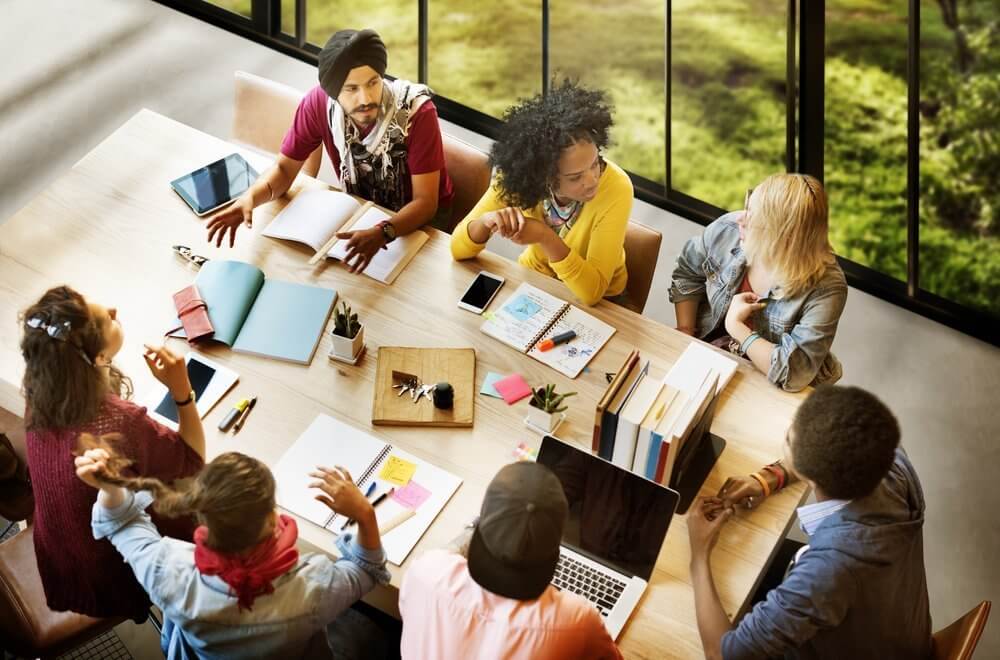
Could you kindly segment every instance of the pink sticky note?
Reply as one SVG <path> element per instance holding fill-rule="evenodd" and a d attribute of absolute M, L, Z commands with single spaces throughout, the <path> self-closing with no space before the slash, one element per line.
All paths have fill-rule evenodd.
<path fill-rule="evenodd" d="M 513 374 L 497 381 L 493 385 L 494 389 L 499 392 L 505 401 L 510 405 L 532 394 L 532 390 L 520 374 Z"/>
<path fill-rule="evenodd" d="M 391 498 L 408 509 L 415 510 L 430 497 L 431 492 L 411 479 L 408 484 L 401 488 L 396 488 Z"/>

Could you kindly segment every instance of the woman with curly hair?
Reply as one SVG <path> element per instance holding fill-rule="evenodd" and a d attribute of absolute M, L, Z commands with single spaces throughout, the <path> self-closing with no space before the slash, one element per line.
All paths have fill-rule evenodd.
<path fill-rule="evenodd" d="M 631 182 L 623 170 L 600 155 L 609 142 L 608 132 L 613 123 L 610 106 L 603 92 L 588 89 L 566 80 L 544 96 L 539 95 L 507 110 L 503 127 L 489 157 L 496 173 L 492 186 L 452 234 L 451 251 L 456 261 L 476 257 L 494 232 L 525 248 L 519 258 L 520 264 L 561 280 L 580 301 L 589 305 L 624 292 L 627 279 L 623 243 L 634 196 Z"/>

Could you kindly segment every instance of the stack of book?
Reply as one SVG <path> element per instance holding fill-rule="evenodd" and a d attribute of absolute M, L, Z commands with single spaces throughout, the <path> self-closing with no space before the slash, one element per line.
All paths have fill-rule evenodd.
<path fill-rule="evenodd" d="M 617 465 L 664 485 L 672 485 L 686 446 L 693 438 L 700 422 L 716 397 L 730 380 L 737 367 L 736 361 L 697 342 L 692 342 L 663 379 L 657 379 L 649 374 L 649 362 L 641 365 L 638 351 L 633 351 L 616 374 L 597 406 L 592 449 L 601 457 Z"/>

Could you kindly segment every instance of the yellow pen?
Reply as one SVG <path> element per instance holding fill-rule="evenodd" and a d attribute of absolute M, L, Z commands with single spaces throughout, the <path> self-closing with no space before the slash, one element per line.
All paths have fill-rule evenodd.
<path fill-rule="evenodd" d="M 218 425 L 218 429 L 222 431 L 228 431 L 239 416 L 249 405 L 249 400 L 245 398 L 237 403 L 222 420 Z"/>

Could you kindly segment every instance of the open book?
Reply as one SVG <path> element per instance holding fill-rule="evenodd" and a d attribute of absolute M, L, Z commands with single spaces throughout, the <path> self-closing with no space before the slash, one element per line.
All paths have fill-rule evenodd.
<path fill-rule="evenodd" d="M 591 315 L 527 283 L 522 283 L 497 312 L 483 314 L 489 319 L 480 327 L 483 332 L 553 368 L 572 378 L 576 377 L 616 331 L 613 327 Z M 548 351 L 540 351 L 536 345 L 543 340 L 572 329 L 576 334 L 575 338 Z"/>
<path fill-rule="evenodd" d="M 359 202 L 346 193 L 329 190 L 301 190 L 288 205 L 280 212 L 263 232 L 264 236 L 294 241 L 307 245 L 317 252 L 327 247 L 327 257 L 343 261 L 347 255 L 346 246 L 347 240 L 336 240 L 330 248 L 328 245 L 337 232 L 368 229 L 389 218 L 386 213 L 374 207 Z M 425 232 L 418 230 L 407 235 L 398 237 L 383 249 L 379 250 L 365 269 L 364 274 L 390 285 L 429 238 Z"/>
<path fill-rule="evenodd" d="M 349 531 L 356 533 L 356 527 L 345 526 L 346 519 L 315 499 L 318 490 L 307 487 L 314 480 L 307 475 L 318 466 L 330 467 L 340 465 L 347 469 L 363 494 L 374 481 L 376 487 L 369 497 L 373 502 L 380 495 L 396 489 L 374 508 L 380 528 L 410 511 L 415 513 L 396 527 L 382 534 L 382 543 L 388 559 L 396 565 L 401 565 L 421 537 L 460 485 L 460 478 L 334 418 L 321 414 L 283 455 L 274 469 L 278 505 L 337 535 Z"/>
<path fill-rule="evenodd" d="M 213 339 L 232 347 L 233 351 L 272 357 L 304 364 L 310 363 L 338 294 L 332 289 L 267 279 L 260 269 L 246 262 L 213 259 L 203 265 L 195 281 L 198 291 L 207 304 L 208 314 L 214 330 Z"/>

